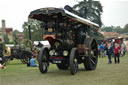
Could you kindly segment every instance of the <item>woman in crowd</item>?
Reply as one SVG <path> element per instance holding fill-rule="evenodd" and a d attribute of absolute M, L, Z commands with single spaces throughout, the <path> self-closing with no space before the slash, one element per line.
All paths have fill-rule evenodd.
<path fill-rule="evenodd" d="M 115 63 L 120 63 L 120 57 L 119 59 L 120 55 L 120 49 L 121 49 L 119 45 L 116 43 L 115 42 L 115 47 L 114 51 L 115 55 L 114 57 Z"/>

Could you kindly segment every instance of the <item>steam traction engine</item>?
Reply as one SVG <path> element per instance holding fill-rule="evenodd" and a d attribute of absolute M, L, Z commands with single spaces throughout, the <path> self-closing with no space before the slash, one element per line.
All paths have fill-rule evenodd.
<path fill-rule="evenodd" d="M 88 31 L 90 27 L 97 28 L 98 28 L 98 25 L 74 14 L 71 12 L 71 8 L 69 11 L 68 7 L 63 8 L 44 8 L 35 10 L 30 13 L 29 18 L 30 18 L 42 21 L 44 22 L 43 27 L 44 25 L 43 31 L 44 29 L 43 38 L 43 39 L 48 40 L 51 46 L 50 48 L 44 47 L 41 49 L 39 55 L 38 54 L 39 69 L 41 73 L 47 73 L 49 65 L 49 63 L 51 63 L 56 64 L 59 69 L 63 70 L 70 69 L 71 74 L 74 75 L 78 70 L 78 65 L 82 63 L 83 63 L 86 70 L 92 70 L 96 69 L 97 62 L 98 56 L 97 43 L 95 39 L 88 36 L 87 33 L 87 29 Z"/>

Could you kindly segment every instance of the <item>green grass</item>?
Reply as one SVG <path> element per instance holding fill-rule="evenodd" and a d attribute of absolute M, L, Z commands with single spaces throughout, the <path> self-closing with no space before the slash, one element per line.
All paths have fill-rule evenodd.
<path fill-rule="evenodd" d="M 23 64 L 18 60 L 11 61 L 7 66 L 6 69 L 0 69 L 0 85 L 128 85 L 128 55 L 124 57 L 120 57 L 120 64 L 116 64 L 113 62 L 112 64 L 108 64 L 108 58 L 99 58 L 98 63 L 96 70 L 92 71 L 85 71 L 82 63 L 79 67 L 79 70 L 77 74 L 73 76 L 70 74 L 69 70 L 58 70 L 58 69 L 55 64 L 50 64 L 49 70 L 47 74 L 41 74 L 38 69 L 38 67 L 28 67 L 24 64 Z M 112 60 L 113 61 L 114 61 L 113 57 Z"/>

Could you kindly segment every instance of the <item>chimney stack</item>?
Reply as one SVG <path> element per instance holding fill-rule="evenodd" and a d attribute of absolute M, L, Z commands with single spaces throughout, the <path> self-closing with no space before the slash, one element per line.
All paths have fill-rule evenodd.
<path fill-rule="evenodd" d="M 6 20 L 2 20 L 2 28 L 6 28 L 5 21 Z"/>
<path fill-rule="evenodd" d="M 2 20 L 2 32 L 4 36 L 6 33 L 5 31 L 6 27 L 5 20 Z"/>

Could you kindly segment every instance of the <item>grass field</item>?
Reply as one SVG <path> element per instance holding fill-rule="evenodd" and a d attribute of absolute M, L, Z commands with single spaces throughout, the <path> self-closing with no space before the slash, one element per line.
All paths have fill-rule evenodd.
<path fill-rule="evenodd" d="M 120 64 L 116 64 L 113 62 L 112 64 L 108 64 L 108 58 L 99 58 L 98 63 L 96 70 L 92 71 L 85 71 L 82 63 L 79 67 L 79 70 L 77 74 L 73 76 L 70 74 L 69 70 L 58 70 L 58 68 L 53 64 L 50 65 L 49 70 L 47 74 L 41 74 L 38 69 L 38 67 L 28 67 L 20 62 L 21 61 L 16 60 L 12 61 L 7 65 L 6 69 L 0 69 L 0 85 L 128 85 L 128 55 L 124 57 L 121 57 L 120 59 L 121 63 Z M 113 57 L 112 60 L 114 61 Z"/>

